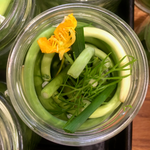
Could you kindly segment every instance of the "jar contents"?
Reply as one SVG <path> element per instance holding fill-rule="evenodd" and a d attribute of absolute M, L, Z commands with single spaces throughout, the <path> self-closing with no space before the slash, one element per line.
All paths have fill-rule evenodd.
<path fill-rule="evenodd" d="M 86 23 L 77 21 L 73 14 L 69 14 L 68 16 L 65 16 L 63 21 L 56 27 L 51 27 L 39 35 L 29 49 L 23 65 L 23 81 L 25 92 L 33 101 L 30 100 L 29 103 L 32 107 L 40 101 L 45 110 L 49 112 L 51 116 L 51 121 L 55 120 L 57 117 L 60 127 L 67 132 L 73 133 L 80 129 L 87 128 L 88 124 L 86 122 L 89 118 L 93 119 L 102 117 L 106 118 L 108 114 L 112 113 L 118 106 L 126 100 L 130 88 L 131 80 L 130 76 L 132 71 L 133 64 L 136 60 L 133 56 L 127 55 L 123 48 L 115 37 L 103 30 Z M 34 87 L 36 91 L 35 94 Z"/>
<path fill-rule="evenodd" d="M 0 3 L 0 24 L 4 21 L 6 14 L 7 11 L 10 4 L 12 0 L 1 0 Z"/>

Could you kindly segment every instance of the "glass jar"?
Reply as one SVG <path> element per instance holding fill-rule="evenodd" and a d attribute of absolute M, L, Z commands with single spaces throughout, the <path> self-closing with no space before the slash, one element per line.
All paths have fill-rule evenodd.
<path fill-rule="evenodd" d="M 20 119 L 13 108 L 7 94 L 7 88 L 5 83 L 4 82 L 0 82 L 0 121 L 1 130 L 0 131 L 0 149 L 3 150 L 33 150 L 36 146 L 38 143 L 40 139 L 40 137 L 27 127 Z"/>
<path fill-rule="evenodd" d="M 139 38 L 144 48 L 148 59 L 148 64 L 150 68 L 150 15 L 143 15 L 143 20 L 141 20 L 139 24 L 139 22 L 137 22 L 138 24 L 136 26 L 135 31 Z"/>
<path fill-rule="evenodd" d="M 54 1 L 44 0 L 41 2 L 40 0 L 36 0 L 39 4 L 41 8 L 42 11 L 44 11 L 52 7 L 57 6 L 62 4 L 73 3 L 80 3 L 78 2 L 85 4 L 90 4 L 98 6 L 103 7 L 113 12 L 116 12 L 119 5 L 121 1 L 122 0 L 112 0 L 114 1 L 110 0 L 56 0 Z"/>
<path fill-rule="evenodd" d="M 34 6 L 36 6 L 36 4 L 34 0 L 11 0 L 8 6 L 8 7 L 3 15 L 5 17 L 4 21 L 0 24 L 0 60 L 0 69 L 6 69 L 6 65 L 9 52 L 11 48 L 12 44 L 14 40 L 21 30 L 26 23 L 30 20 L 37 14 L 38 14 L 40 10 Z"/>
<path fill-rule="evenodd" d="M 17 38 L 10 54 L 8 63 L 7 68 L 7 81 L 8 91 L 11 98 L 11 101 L 15 109 L 18 114 L 27 125 L 34 131 L 40 135 L 44 138 L 57 143 L 65 145 L 76 146 L 82 146 L 95 144 L 106 140 L 114 136 L 120 132 L 128 126 L 138 112 L 142 105 L 144 101 L 146 94 L 148 86 L 148 65 L 146 55 L 144 51 L 143 47 L 139 39 L 135 33 L 126 22 L 121 19 L 113 13 L 102 8 L 96 6 L 85 4 L 77 3 L 75 4 L 67 4 L 58 6 L 50 9 L 44 12 L 37 16 L 28 24 Z M 33 41 L 43 32 L 48 29 L 52 26 L 55 26 L 62 21 L 62 19 L 70 13 L 73 13 L 78 22 L 79 21 L 84 22 L 90 24 L 106 31 L 115 37 L 123 47 L 125 52 L 129 55 L 131 55 L 137 59 L 133 67 L 131 78 L 131 82 L 130 91 L 124 103 L 120 103 L 119 107 L 115 110 L 106 116 L 94 119 L 85 124 L 89 126 L 83 129 L 72 134 L 67 133 L 62 130 L 60 126 L 60 121 L 50 115 L 42 106 L 39 100 L 29 98 L 30 96 L 36 94 L 34 88 L 34 82 L 32 85 L 33 87 L 28 87 L 25 91 L 24 86 L 23 66 L 25 58 L 28 51 Z M 34 92 L 30 94 L 26 94 L 26 90 L 30 92 L 32 88 Z M 31 76 L 31 79 L 33 83 L 33 76 Z M 31 59 L 32 60 L 34 58 L 34 54 Z M 104 120 L 100 123 L 99 122 L 100 120 Z M 128 107 L 130 104 L 132 108 Z M 34 103 L 33 105 L 30 103 Z"/>
<path fill-rule="evenodd" d="M 147 0 L 135 0 L 134 2 L 137 7 L 149 14 L 150 14 L 150 2 Z"/>

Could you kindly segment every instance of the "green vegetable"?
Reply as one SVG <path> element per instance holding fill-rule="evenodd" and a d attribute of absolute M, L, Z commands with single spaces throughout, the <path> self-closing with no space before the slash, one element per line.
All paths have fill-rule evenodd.
<path fill-rule="evenodd" d="M 96 56 L 102 60 L 106 58 L 107 56 L 106 62 L 108 62 L 104 65 L 107 65 L 107 68 L 112 68 L 113 67 L 113 63 L 111 59 L 110 60 L 110 56 L 109 58 L 108 55 L 103 51 L 99 49 L 95 46 L 90 44 L 86 44 L 86 47 L 90 47 L 94 48 L 94 52 L 95 56 Z"/>
<path fill-rule="evenodd" d="M 79 55 L 85 48 L 84 34 L 83 27 L 78 27 L 74 30 L 76 30 L 76 40 L 74 44 L 72 46 L 72 51 L 73 51 L 76 58 L 79 56 Z"/>
<path fill-rule="evenodd" d="M 50 112 L 54 111 L 56 108 L 56 110 L 60 108 L 57 107 L 57 104 L 55 104 L 52 98 L 46 99 L 44 99 L 41 95 L 42 85 L 43 81 L 41 77 L 41 72 L 40 67 L 43 54 L 42 56 L 41 52 L 38 53 L 40 54 L 38 54 L 34 69 L 34 83 L 36 92 L 40 101 L 44 108 Z"/>
<path fill-rule="evenodd" d="M 118 61 L 126 55 L 126 54 L 123 48 L 119 42 L 118 43 L 117 39 L 112 36 L 112 35 L 105 31 L 104 30 L 92 27 L 85 27 L 84 29 L 84 33 L 85 37 L 91 37 L 99 39 L 104 41 L 110 46 L 112 53 L 113 56 L 117 63 L 117 61 Z M 130 88 L 131 80 L 129 75 L 128 77 L 123 79 L 120 83 L 120 89 L 119 100 L 122 102 L 124 102 L 128 94 Z M 120 72 L 120 76 L 123 75 L 121 76 L 125 75 L 130 74 L 130 70 L 126 71 L 122 71 Z M 119 64 L 121 65 L 125 64 L 129 62 L 128 58 L 126 57 L 122 63 L 123 64 Z M 126 66 L 126 68 L 130 68 L 130 66 Z M 124 88 L 125 87 L 127 88 Z"/>
<path fill-rule="evenodd" d="M 35 64 L 38 59 L 39 49 L 36 40 L 40 37 L 45 37 L 49 38 L 50 35 L 53 34 L 54 28 L 51 28 L 43 33 L 34 41 L 29 50 L 25 61 L 24 68 L 24 86 L 28 101 L 29 105 L 34 109 L 35 113 L 45 120 L 51 125 L 60 128 L 64 127 L 65 131 L 70 132 L 74 132 L 81 129 L 86 129 L 86 123 L 90 120 L 96 121 L 96 119 L 91 119 L 87 120 L 87 118 L 98 118 L 98 120 L 104 120 L 101 118 L 104 118 L 113 111 L 125 100 L 129 90 L 130 84 L 130 78 L 132 67 L 132 65 L 135 60 L 132 56 L 127 56 L 123 48 L 117 40 L 116 38 L 115 38 L 107 32 L 93 27 L 84 27 L 85 42 L 87 37 L 93 38 L 94 44 L 99 45 L 101 44 L 95 44 L 100 41 L 105 41 L 101 43 L 103 43 L 107 50 L 110 50 L 108 54 L 100 50 L 100 47 L 96 47 L 90 44 L 86 45 L 85 49 L 79 51 L 77 55 L 70 51 L 69 54 L 66 53 L 56 74 L 52 75 L 51 81 L 41 90 L 42 79 L 40 73 L 38 77 L 33 77 Z M 108 89 L 114 86 L 115 89 L 117 83 L 118 85 L 113 97 L 105 98 L 100 101 L 98 100 L 101 94 L 104 95 L 109 92 L 111 93 Z M 61 120 L 64 117 L 58 117 L 60 113 L 66 115 L 66 113 L 71 113 L 72 115 L 68 122 Z M 49 61 L 47 66 L 51 66 L 54 61 Z M 37 81 L 34 88 L 33 80 Z M 49 67 L 46 71 L 51 74 Z M 88 107 L 85 106 L 85 101 L 87 101 Z M 112 62 L 111 58 L 114 58 L 114 62 Z M 43 69 L 43 65 L 41 65 L 41 70 Z M 77 43 L 81 41 L 78 39 Z M 52 116 L 53 113 L 56 117 Z M 47 61 L 44 58 L 43 61 Z M 106 95 L 110 97 L 110 94 Z M 107 99 L 106 103 L 104 101 Z M 43 105 L 45 109 L 41 106 Z M 131 58 L 131 61 L 128 60 Z M 79 120 L 77 119 L 79 116 Z M 39 99 L 41 102 L 40 104 Z M 57 110 L 56 112 L 55 107 Z"/>
<path fill-rule="evenodd" d="M 70 54 L 66 53 L 64 55 L 67 60 L 70 64 L 73 64 L 74 61 L 73 60 L 69 55 Z"/>
<path fill-rule="evenodd" d="M 59 74 L 49 83 L 42 89 L 41 94 L 45 99 L 46 97 L 46 99 L 51 97 L 54 93 L 54 91 L 55 93 L 58 89 L 66 79 L 67 75 L 67 72 L 70 66 L 67 67 L 60 72 L 60 74 Z"/>
<path fill-rule="evenodd" d="M 8 8 L 11 1 L 12 0 L 0 0 L 0 15 L 4 16 L 7 9 Z"/>
<path fill-rule="evenodd" d="M 111 48 L 110 47 L 106 42 L 102 40 L 97 38 L 91 37 L 89 35 L 84 37 L 85 41 L 86 44 L 90 44 L 98 48 L 99 49 L 100 49 L 104 52 L 109 53 Z"/>
<path fill-rule="evenodd" d="M 107 104 L 100 107 L 89 117 L 91 118 L 95 118 L 100 117 L 110 112 L 111 111 L 116 109 L 121 103 L 125 101 L 129 91 L 130 90 L 131 78 L 130 76 L 127 77 L 122 79 L 118 86 L 117 90 L 114 96 L 113 97 Z M 126 54 L 123 48 L 119 42 L 118 43 L 117 39 L 112 36 L 112 35 L 105 31 L 104 30 L 92 27 L 85 27 L 84 30 L 85 39 L 86 37 L 90 37 L 98 39 L 104 41 L 110 47 L 110 51 L 111 51 L 114 58 L 116 62 L 115 63 L 119 61 L 119 60 L 125 56 L 126 56 Z M 121 71 L 119 72 L 119 76 L 123 76 L 130 75 L 131 73 L 129 67 L 130 69 L 130 64 L 123 69 L 129 69 L 127 70 Z M 128 64 L 129 62 L 128 58 L 126 57 L 120 65 L 121 66 L 125 65 L 123 64 Z"/>
<path fill-rule="evenodd" d="M 47 110 L 43 108 L 42 104 L 40 103 L 39 99 L 35 90 L 34 81 L 34 69 L 37 58 L 40 51 L 40 49 L 38 45 L 37 40 L 41 37 L 45 37 L 49 38 L 53 33 L 55 29 L 55 28 L 52 27 L 45 31 L 36 38 L 32 44 L 29 50 L 28 51 L 25 61 L 24 65 L 23 78 L 24 87 L 24 91 L 27 97 L 28 103 L 33 110 L 36 114 L 37 115 L 41 118 L 46 121 L 51 125 L 60 128 L 62 128 L 63 125 L 64 127 L 65 121 L 59 119 L 50 114 Z"/>
<path fill-rule="evenodd" d="M 71 66 L 67 73 L 69 75 L 73 77 L 74 78 L 80 77 L 79 76 L 87 64 L 90 60 L 94 54 L 94 49 L 90 47 L 89 48 L 85 48 L 76 59 L 72 65 Z"/>
<path fill-rule="evenodd" d="M 50 71 L 51 73 L 50 69 L 51 71 L 51 65 L 53 58 L 55 54 L 56 53 L 45 53 L 41 62 L 41 71 L 42 77 L 44 81 L 50 81 L 51 80 L 51 76 Z"/>
<path fill-rule="evenodd" d="M 93 100 L 89 106 L 88 104 L 88 108 L 87 106 L 84 111 L 83 111 L 76 117 L 64 127 L 64 129 L 66 132 L 73 133 L 83 124 L 96 109 L 104 102 L 115 89 L 116 87 L 115 83 L 114 85 L 108 87 Z"/>

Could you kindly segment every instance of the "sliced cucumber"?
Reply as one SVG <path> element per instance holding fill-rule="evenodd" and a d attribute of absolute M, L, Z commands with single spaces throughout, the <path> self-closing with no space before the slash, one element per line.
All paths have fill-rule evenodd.
<path fill-rule="evenodd" d="M 120 83 L 118 85 L 117 90 L 114 96 L 113 97 L 107 104 L 100 107 L 89 117 L 91 118 L 95 118 L 100 117 L 110 112 L 111 111 L 116 109 L 120 104 L 126 100 L 130 88 L 131 82 L 131 77 L 129 76 L 127 77 L 122 79 Z M 107 43 L 110 47 L 114 56 L 115 56 L 115 61 L 117 62 L 122 58 L 127 55 L 124 49 L 116 38 L 109 33 L 101 29 L 100 29 L 93 27 L 85 27 L 84 29 L 84 33 L 85 37 L 91 37 L 96 38 L 102 40 Z M 120 71 L 119 74 L 120 76 L 124 76 L 130 74 L 130 71 L 128 70 L 126 71 Z M 122 66 L 130 61 L 128 59 L 127 56 L 122 63 L 119 65 Z M 131 67 L 129 66 L 125 67 L 127 68 Z"/>
<path fill-rule="evenodd" d="M 0 15 L 4 16 L 7 9 L 8 8 L 11 1 L 12 0 L 0 0 Z"/>

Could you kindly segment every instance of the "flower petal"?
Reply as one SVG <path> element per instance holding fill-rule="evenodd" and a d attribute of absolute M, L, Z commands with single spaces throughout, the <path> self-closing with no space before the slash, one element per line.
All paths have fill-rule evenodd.
<path fill-rule="evenodd" d="M 53 35 L 48 39 L 43 37 L 38 40 L 38 43 L 42 52 L 45 53 L 51 53 L 55 52 L 60 54 L 59 55 L 60 59 L 62 59 L 64 54 L 65 53 L 69 51 L 71 46 L 75 41 L 76 37 L 75 36 L 75 30 L 74 30 L 77 25 L 77 21 L 73 15 L 74 14 L 69 14 L 69 15 L 64 17 L 64 19 L 58 26 L 55 30 Z"/>

